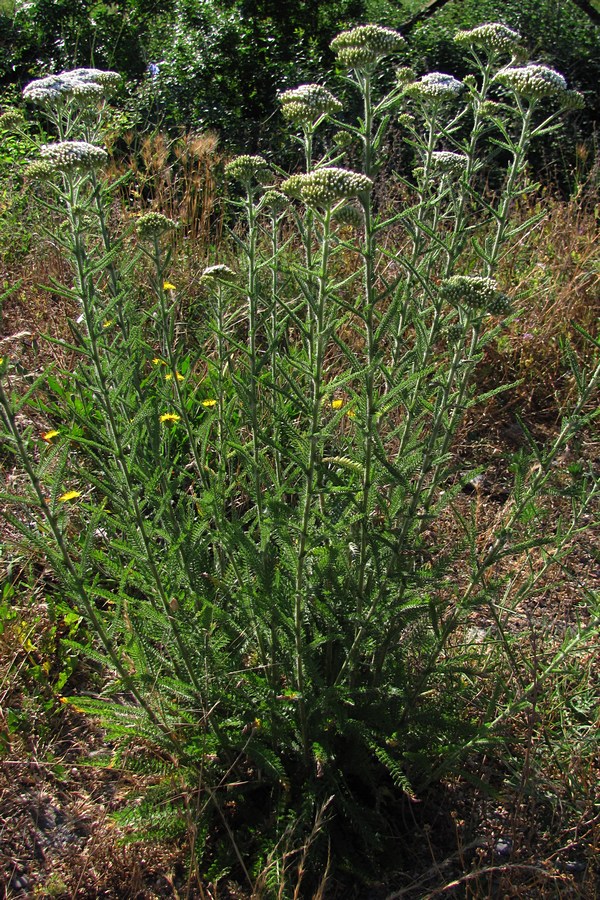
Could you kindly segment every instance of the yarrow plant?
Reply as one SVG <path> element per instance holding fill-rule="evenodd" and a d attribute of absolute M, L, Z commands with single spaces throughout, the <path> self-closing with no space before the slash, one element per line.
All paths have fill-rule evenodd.
<path fill-rule="evenodd" d="M 103 176 L 102 116 L 89 117 L 88 101 L 115 80 L 112 74 L 83 69 L 48 78 L 25 89 L 55 127 L 57 141 L 37 147 L 36 171 L 62 174 L 40 187 L 44 204 L 64 223 L 53 238 L 69 259 L 71 277 L 62 294 L 79 306 L 73 331 L 74 372 L 46 374 L 26 386 L 10 360 L 0 368 L 0 411 L 5 441 L 30 486 L 20 494 L 5 490 L 11 523 L 42 552 L 61 598 L 84 618 L 96 641 L 87 651 L 108 677 L 95 697 L 77 698 L 77 706 L 100 718 L 125 766 L 129 741 L 159 751 L 161 772 L 174 759 L 178 797 L 193 794 L 192 863 L 197 871 L 250 873 L 268 864 L 278 867 L 284 888 L 299 897 L 309 854 L 317 873 L 330 856 L 366 878 L 381 875 L 405 801 L 481 746 L 490 752 L 508 716 L 524 709 L 565 653 L 534 673 L 505 626 L 511 610 L 561 558 L 596 489 L 555 478 L 563 451 L 586 424 L 600 369 L 574 370 L 577 395 L 557 435 L 545 448 L 531 442 L 531 459 L 515 463 L 515 489 L 490 526 L 463 492 L 482 471 L 456 454 L 456 439 L 467 410 L 511 387 L 501 384 L 480 396 L 476 376 L 479 363 L 519 308 L 518 290 L 497 272 L 501 257 L 539 218 L 514 226 L 510 212 L 527 187 L 526 155 L 531 142 L 554 127 L 557 113 L 548 111 L 548 99 L 563 101 L 567 82 L 547 67 L 505 65 L 518 48 L 517 33 L 495 23 L 458 36 L 473 55 L 476 74 L 462 82 L 448 74 L 401 72 L 388 94 L 381 91 L 377 67 L 403 50 L 401 34 L 372 24 L 342 32 L 331 45 L 362 107 L 358 122 L 348 122 L 338 100 L 319 83 L 299 86 L 280 95 L 282 118 L 302 130 L 303 161 L 287 179 L 261 155 L 238 155 L 225 168 L 235 225 L 217 260 L 204 265 L 193 286 L 202 313 L 188 326 L 172 261 L 174 220 L 150 210 L 124 236 L 111 234 Z M 465 640 L 475 611 L 486 609 L 521 687 L 510 701 L 480 673 L 481 650 Z M 393 121 L 418 159 L 414 174 L 393 176 L 400 190 L 387 198 L 381 190 L 383 149 Z M 550 545 L 540 526 L 545 493 L 551 485 L 572 502 L 572 516 Z M 312 137 L 328 118 L 342 136 L 318 158 Z M 498 145 L 506 168 L 494 171 L 495 194 L 482 187 Z M 29 408 L 46 420 L 40 439 L 22 413 Z M 291 819 L 301 852 L 281 850 Z M 314 832 L 326 813 L 331 851 Z M 137 812 L 146 830 L 153 817 L 150 803 Z M 439 547 L 439 535 L 449 531 L 456 545 Z M 339 164 L 352 143 L 352 168 Z M 163 779 L 163 800 L 175 782 Z M 159 810 L 178 808 L 173 796 Z"/>

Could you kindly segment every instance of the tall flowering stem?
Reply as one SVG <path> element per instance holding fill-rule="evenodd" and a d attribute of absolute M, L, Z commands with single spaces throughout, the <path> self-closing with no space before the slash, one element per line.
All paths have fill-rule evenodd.
<path fill-rule="evenodd" d="M 327 204 L 321 222 L 322 230 L 318 260 L 317 293 L 314 302 L 309 303 L 308 314 L 310 322 L 308 360 L 311 396 L 308 406 L 309 419 L 308 430 L 309 450 L 305 468 L 295 579 L 294 622 L 295 650 L 295 685 L 300 696 L 299 715 L 304 747 L 305 760 L 309 755 L 309 742 L 307 730 L 307 702 L 304 666 L 305 639 L 304 630 L 305 607 L 307 598 L 305 579 L 305 570 L 309 546 L 309 535 L 314 514 L 314 506 L 318 493 L 320 464 L 323 453 L 321 420 L 323 415 L 324 383 L 324 362 L 330 326 L 327 310 L 327 303 L 329 287 L 329 267 L 331 236 L 331 208 Z"/>
<path fill-rule="evenodd" d="M 262 187 L 262 183 L 270 177 L 269 167 L 263 157 L 244 155 L 233 159 L 226 167 L 226 174 L 232 179 L 239 181 L 243 186 L 245 197 L 243 203 L 247 227 L 246 240 L 243 247 L 247 263 L 246 301 L 248 330 L 248 376 L 246 388 L 252 448 L 254 501 L 257 520 L 260 527 L 263 517 L 263 488 L 261 474 L 261 456 L 259 398 L 259 372 L 261 367 L 258 356 L 259 310 L 258 284 L 257 280 L 259 263 L 257 248 L 258 237 L 257 210 L 256 198 Z"/>

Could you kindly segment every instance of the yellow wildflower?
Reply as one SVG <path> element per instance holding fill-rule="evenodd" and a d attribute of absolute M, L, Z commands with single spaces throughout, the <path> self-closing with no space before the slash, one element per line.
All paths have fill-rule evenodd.
<path fill-rule="evenodd" d="M 163 284 L 163 289 L 166 290 L 175 290 L 176 286 L 173 284 L 167 281 L 166 280 Z"/>
<path fill-rule="evenodd" d="M 47 442 L 50 443 L 53 439 L 59 435 L 59 430 L 53 429 L 42 434 L 42 439 Z"/>
<path fill-rule="evenodd" d="M 174 413 L 166 413 L 159 416 L 159 421 L 163 423 L 171 422 L 175 423 L 179 421 L 181 417 Z"/>
<path fill-rule="evenodd" d="M 217 400 L 209 398 L 202 401 L 202 405 L 207 408 L 213 407 L 217 404 Z"/>
<path fill-rule="evenodd" d="M 185 378 L 181 373 L 177 372 L 176 377 L 178 381 L 182 381 L 186 379 Z M 165 376 L 165 380 L 170 381 L 173 377 L 172 373 L 167 373 Z"/>
<path fill-rule="evenodd" d="M 67 502 L 78 498 L 81 496 L 81 492 L 76 490 L 71 490 L 64 493 L 58 497 L 59 502 Z"/>
<path fill-rule="evenodd" d="M 152 364 L 155 365 L 166 365 L 166 362 L 161 359 L 157 357 L 152 358 Z"/>
<path fill-rule="evenodd" d="M 110 319 L 108 319 L 103 322 L 103 328 L 107 329 L 108 328 L 114 324 L 114 320 Z"/>
<path fill-rule="evenodd" d="M 340 398 L 339 398 L 331 400 L 331 405 L 332 409 L 337 410 L 341 409 L 344 404 L 344 400 Z"/>

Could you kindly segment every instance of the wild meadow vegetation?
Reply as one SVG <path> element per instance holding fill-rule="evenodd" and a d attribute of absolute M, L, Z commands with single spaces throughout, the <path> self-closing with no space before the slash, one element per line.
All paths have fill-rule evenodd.
<path fill-rule="evenodd" d="M 584 101 L 554 68 L 528 60 L 519 32 L 498 23 L 460 30 L 453 39 L 470 71 L 463 79 L 434 70 L 421 74 L 403 64 L 407 43 L 395 29 L 371 24 L 342 31 L 331 43 L 345 103 L 319 80 L 280 92 L 280 113 L 297 147 L 296 161 L 283 167 L 275 151 L 230 157 L 210 132 L 173 139 L 120 133 L 111 97 L 121 77 L 110 69 L 78 68 L 34 80 L 24 90 L 28 113 L 11 108 L 0 120 L 23 179 L 30 239 L 50 272 L 45 288 L 62 318 L 46 351 L 15 352 L 20 340 L 3 342 L 0 375 L 4 517 L 11 550 L 4 556 L 3 635 L 26 650 L 20 665 L 52 716 L 64 713 L 102 729 L 94 764 L 145 776 L 144 791 L 119 807 L 118 824 L 136 839 L 184 842 L 185 875 L 169 875 L 172 892 L 138 896 L 258 897 L 439 896 L 591 896 L 597 881 L 598 812 L 594 790 L 597 753 L 599 611 L 592 535 L 598 516 L 597 393 L 600 374 L 593 294 L 597 281 L 592 188 L 581 181 L 572 200 L 558 202 L 536 182 L 529 157 Z M 35 647 L 13 612 L 19 595 L 40 596 L 52 627 L 46 648 Z M 518 854 L 523 810 L 534 797 L 537 828 L 561 837 L 544 845 L 552 866 Z M 430 805 L 452 809 L 454 868 L 436 868 L 437 825 Z M 476 795 L 495 809 L 483 838 L 464 829 L 466 810 Z M 23 704 L 3 717 L 3 751 L 9 757 L 27 718 Z M 97 896 L 83 877 L 54 881 L 52 896 Z M 516 408 L 502 452 L 493 444 L 493 420 Z M 567 289 L 558 269 L 564 262 L 578 271 Z M 6 308 L 27 281 L 6 284 Z M 388 164 L 392 145 L 403 167 Z"/>

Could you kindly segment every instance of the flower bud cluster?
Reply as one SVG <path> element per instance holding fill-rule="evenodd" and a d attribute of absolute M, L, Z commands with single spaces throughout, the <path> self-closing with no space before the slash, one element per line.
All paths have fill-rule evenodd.
<path fill-rule="evenodd" d="M 200 280 L 208 282 L 216 281 L 231 282 L 236 281 L 236 273 L 231 268 L 224 264 L 215 264 L 204 269 Z"/>
<path fill-rule="evenodd" d="M 293 199 L 301 199 L 301 188 L 306 175 L 304 174 L 296 174 L 287 178 L 281 185 L 281 191 L 287 196 Z"/>
<path fill-rule="evenodd" d="M 464 306 L 476 310 L 484 310 L 493 314 L 502 314 L 510 311 L 510 303 L 505 294 L 498 290 L 497 283 L 494 279 L 488 277 L 455 275 L 443 281 L 440 290 L 442 298 L 453 305 Z"/>
<path fill-rule="evenodd" d="M 364 225 L 364 215 L 362 209 L 357 205 L 350 203 L 337 207 L 332 216 L 332 217 L 338 225 L 352 228 L 359 231 Z"/>
<path fill-rule="evenodd" d="M 262 156 L 254 155 L 240 155 L 228 163 L 225 167 L 225 174 L 231 179 L 240 181 L 244 184 L 248 184 L 254 180 L 263 183 L 269 179 L 271 175 L 271 171 L 266 161 Z"/>
<path fill-rule="evenodd" d="M 410 97 L 421 99 L 434 100 L 450 100 L 456 98 L 462 91 L 464 87 L 463 83 L 452 76 L 447 74 L 437 72 L 433 72 L 425 75 L 420 79 L 408 85 L 404 89 L 404 93 Z"/>
<path fill-rule="evenodd" d="M 25 120 L 22 111 L 18 109 L 10 109 L 0 116 L 0 129 L 9 131 L 15 128 L 18 128 L 24 124 Z"/>
<path fill-rule="evenodd" d="M 136 231 L 139 237 L 143 239 L 152 239 L 177 228 L 177 223 L 159 212 L 150 212 L 140 217 L 136 225 Z"/>
<path fill-rule="evenodd" d="M 586 102 L 584 96 L 581 92 L 574 90 L 567 90 L 562 94 L 561 99 L 562 108 L 567 111 L 574 110 L 580 110 L 586 107 Z"/>
<path fill-rule="evenodd" d="M 521 37 L 519 33 L 502 24 L 496 23 L 488 23 L 473 29 L 459 31 L 454 38 L 455 42 L 464 47 L 481 49 L 491 54 L 500 53 L 512 53 L 518 47 Z"/>
<path fill-rule="evenodd" d="M 71 172 L 77 170 L 87 171 L 103 165 L 109 159 L 106 150 L 84 141 L 65 141 L 42 145 L 40 151 L 41 158 L 53 167 L 53 171 Z"/>
<path fill-rule="evenodd" d="M 264 194 L 261 200 L 260 207 L 261 210 L 265 210 L 276 216 L 284 212 L 289 207 L 289 201 L 287 196 L 279 191 L 275 190 L 267 190 Z"/>
<path fill-rule="evenodd" d="M 293 176 L 281 185 L 283 190 L 293 196 L 298 195 L 308 206 L 329 206 L 341 200 L 354 198 L 372 189 L 372 180 L 365 175 L 337 167 L 322 167 L 308 174 Z"/>
<path fill-rule="evenodd" d="M 332 41 L 330 46 L 341 64 L 350 68 L 363 69 L 371 69 L 385 56 L 399 51 L 405 43 L 401 34 L 393 29 L 371 24 L 357 27 L 341 33 Z"/>
<path fill-rule="evenodd" d="M 464 154 L 447 151 L 434 151 L 431 155 L 430 164 L 432 171 L 442 174 L 448 174 L 459 178 L 466 171 L 468 164 L 468 157 Z"/>
<path fill-rule="evenodd" d="M 38 180 L 45 181 L 51 178 L 56 172 L 55 168 L 48 160 L 34 160 L 26 166 L 24 173 L 25 178 L 33 180 Z"/>
<path fill-rule="evenodd" d="M 313 123 L 322 116 L 335 114 L 342 109 L 342 105 L 328 89 L 318 84 L 306 84 L 282 93 L 279 98 L 282 106 L 282 113 L 285 119 L 302 125 Z"/>
<path fill-rule="evenodd" d="M 548 97 L 563 95 L 567 89 L 567 83 L 562 75 L 549 67 L 537 64 L 531 64 L 521 67 L 505 67 L 496 74 L 495 80 L 516 93 L 530 100 L 537 100 Z"/>
<path fill-rule="evenodd" d="M 23 91 L 24 98 L 37 103 L 50 105 L 73 97 L 83 102 L 94 102 L 106 95 L 108 89 L 112 87 L 120 81 L 120 77 L 117 72 L 80 68 L 35 80 L 27 85 Z"/>

